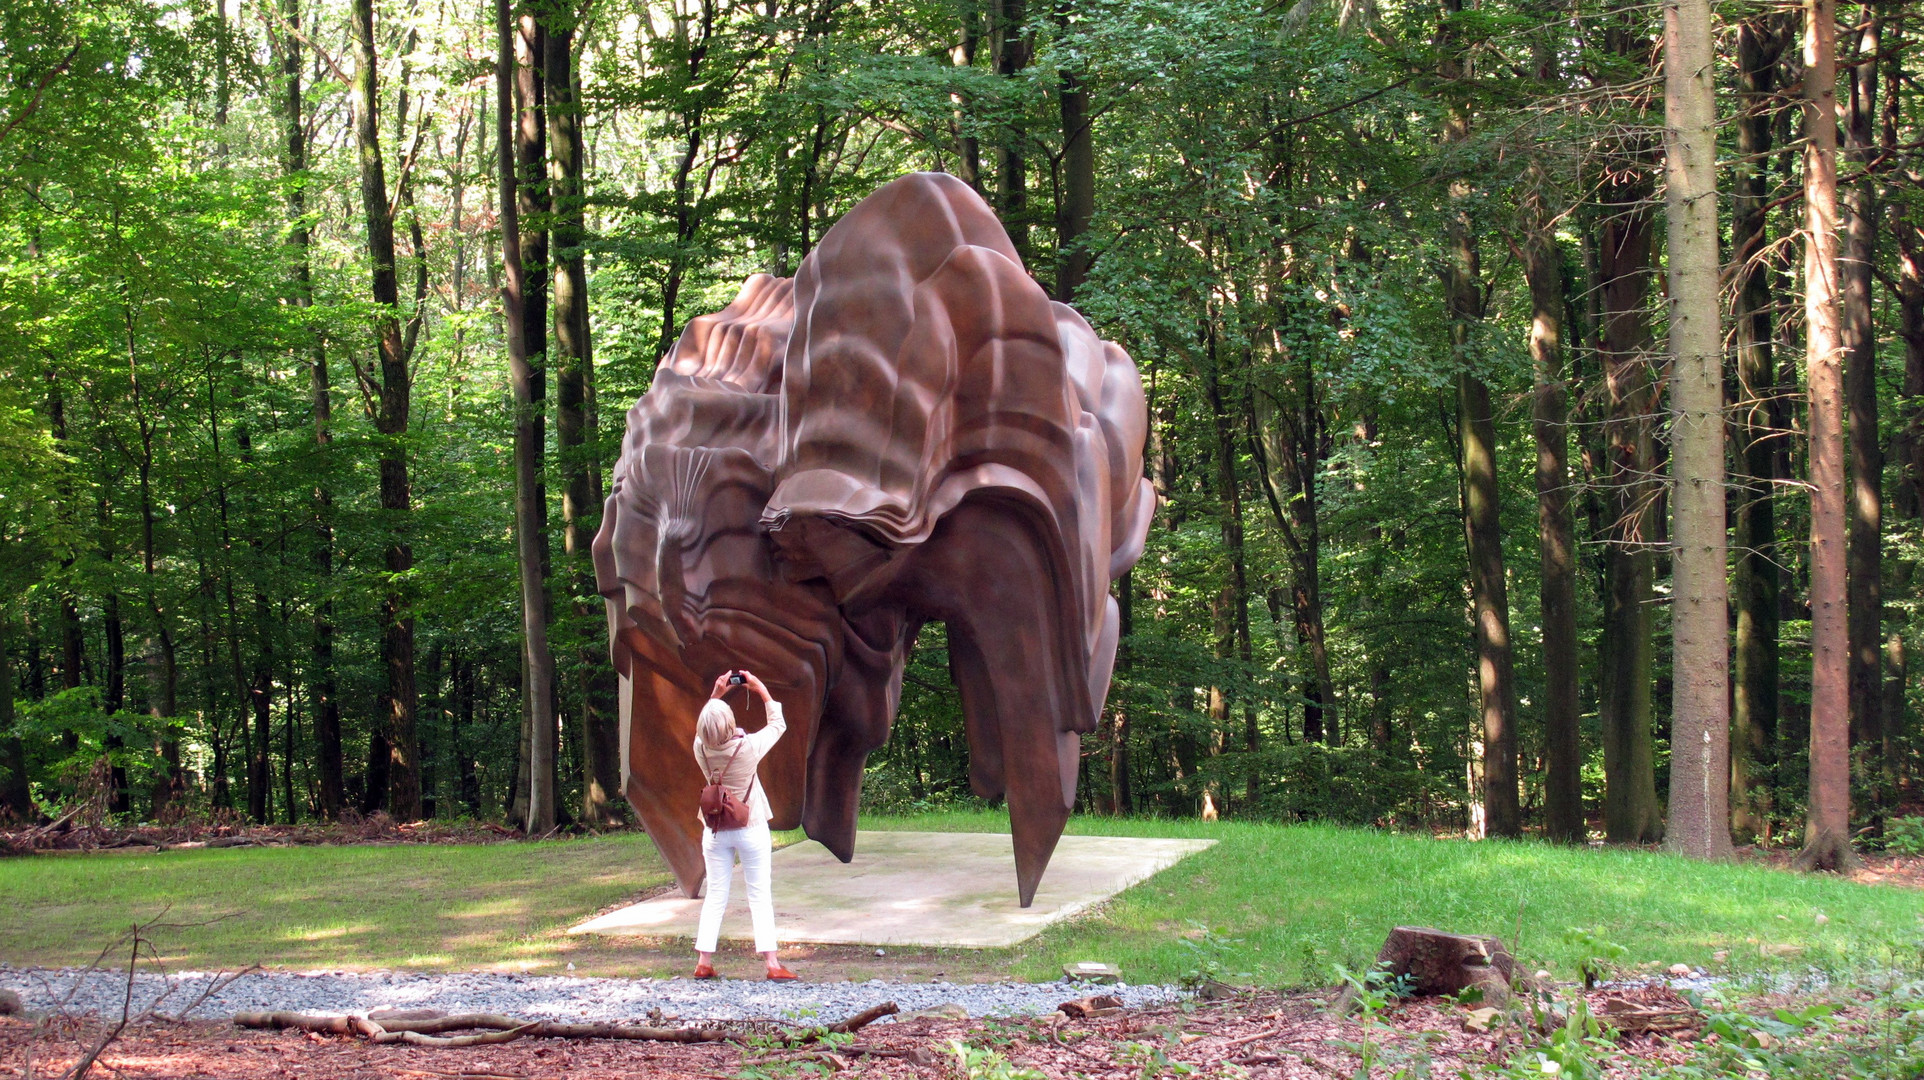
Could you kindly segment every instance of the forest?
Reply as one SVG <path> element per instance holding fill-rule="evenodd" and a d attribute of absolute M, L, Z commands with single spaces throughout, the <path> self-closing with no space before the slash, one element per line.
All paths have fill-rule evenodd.
<path fill-rule="evenodd" d="M 543 833 L 624 823 L 606 623 L 589 553 L 629 408 L 689 319 L 728 304 L 749 274 L 791 275 L 826 228 L 875 187 L 912 170 L 951 172 L 988 198 L 1035 279 L 1133 355 L 1150 400 L 1147 472 L 1161 499 L 1145 557 L 1117 586 L 1123 633 L 1114 690 L 1082 757 L 1082 812 L 1336 822 L 1728 852 L 1733 841 L 1805 848 L 1811 865 L 1836 866 L 1918 801 L 1923 690 L 1906 657 L 1924 622 L 1924 84 L 1924 14 L 1899 0 L 1642 4 L 1610 0 L 495 0 L 14 0 L 0 20 L 0 520 L 0 800 L 14 820 L 42 820 L 87 797 L 129 820 L 480 819 Z M 895 733 L 867 770 L 864 807 L 886 811 L 975 805 L 941 626 L 928 626 L 910 661 Z"/>

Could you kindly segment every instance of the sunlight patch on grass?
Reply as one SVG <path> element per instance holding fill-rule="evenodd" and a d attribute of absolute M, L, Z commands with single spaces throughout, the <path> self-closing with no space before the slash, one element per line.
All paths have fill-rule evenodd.
<path fill-rule="evenodd" d="M 293 941 L 316 942 L 342 938 L 350 935 L 371 934 L 377 930 L 373 925 L 364 925 L 292 929 L 282 935 L 282 940 Z"/>
<path fill-rule="evenodd" d="M 438 953 L 434 954 L 420 954 L 409 956 L 402 961 L 402 967 L 438 970 L 444 970 L 454 962 L 454 958 L 449 954 Z"/>
<path fill-rule="evenodd" d="M 528 912 L 529 903 L 525 898 L 504 897 L 491 900 L 463 904 L 457 909 L 445 910 L 440 913 L 440 918 L 461 920 L 478 919 L 495 919 L 522 916 Z"/>

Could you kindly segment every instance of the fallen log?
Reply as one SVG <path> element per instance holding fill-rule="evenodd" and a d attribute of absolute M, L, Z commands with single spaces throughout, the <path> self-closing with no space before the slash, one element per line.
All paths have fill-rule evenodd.
<path fill-rule="evenodd" d="M 239 1027 L 253 1029 L 289 1029 L 321 1033 L 359 1035 L 375 1043 L 403 1043 L 446 1048 L 505 1043 L 525 1037 L 651 1041 L 682 1043 L 722 1042 L 740 1035 L 725 1028 L 665 1027 L 604 1023 L 575 1023 L 539 1020 L 529 1021 L 496 1014 L 468 1014 L 426 1017 L 391 1016 L 377 1019 L 359 1015 L 335 1016 L 278 1011 L 237 1013 L 232 1020 Z M 894 1002 L 885 1002 L 832 1025 L 791 1031 L 786 1040 L 790 1046 L 816 1041 L 824 1034 L 850 1034 L 900 1010 Z M 479 1030 L 485 1034 L 440 1037 L 446 1032 Z"/>
<path fill-rule="evenodd" d="M 1625 1034 L 1657 1034 L 1674 1036 L 1686 1032 L 1695 1032 L 1703 1029 L 1704 1015 L 1688 1005 L 1674 1006 L 1650 1006 L 1615 997 L 1605 999 L 1601 1013 L 1603 1020 Z"/>
<path fill-rule="evenodd" d="M 851 1034 L 884 1017 L 897 1014 L 900 1008 L 892 1001 L 879 1004 L 835 1024 L 829 1025 L 828 1032 L 838 1034 Z"/>
<path fill-rule="evenodd" d="M 255 1029 L 287 1029 L 336 1034 L 359 1034 L 376 1043 L 411 1042 L 426 1045 L 479 1045 L 509 1041 L 526 1036 L 584 1039 L 607 1039 L 691 1043 L 724 1041 L 733 1034 L 723 1029 L 654 1027 L 634 1025 L 523 1020 L 495 1014 L 468 1014 L 419 1019 L 388 1018 L 376 1021 L 363 1016 L 331 1016 L 284 1012 L 243 1012 L 234 1016 L 236 1026 Z M 490 1029 L 491 1035 L 462 1037 L 466 1042 L 447 1040 L 419 1043 L 445 1032 Z"/>
<path fill-rule="evenodd" d="M 1123 1003 L 1121 999 L 1113 995 L 1095 995 L 1061 1003 L 1057 1010 L 1071 1019 L 1084 1019 L 1092 1017 L 1112 1014 L 1122 1009 Z"/>

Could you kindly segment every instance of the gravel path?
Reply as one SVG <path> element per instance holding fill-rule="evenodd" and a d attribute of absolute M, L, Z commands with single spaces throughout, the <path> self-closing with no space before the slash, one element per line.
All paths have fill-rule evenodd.
<path fill-rule="evenodd" d="M 773 984 L 761 980 L 617 979 L 474 973 L 378 972 L 269 972 L 244 976 L 191 1011 L 195 1018 L 217 1018 L 248 1010 L 285 1010 L 329 1014 L 364 1013 L 379 1009 L 430 1008 L 450 1012 L 494 1012 L 518 1017 L 575 1021 L 643 1021 L 769 1019 L 837 1021 L 873 1005 L 894 1000 L 905 1013 L 955 1004 L 973 1016 L 1046 1014 L 1063 1002 L 1093 993 L 1115 993 L 1132 1007 L 1175 999 L 1179 990 L 1169 986 L 1093 986 L 1074 982 L 957 984 L 871 981 Z M 126 993 L 125 973 L 0 967 L 0 987 L 20 992 L 28 1011 L 64 1010 L 118 1016 Z M 196 999 L 217 975 L 207 973 L 137 974 L 132 1007 L 173 1014 Z"/>

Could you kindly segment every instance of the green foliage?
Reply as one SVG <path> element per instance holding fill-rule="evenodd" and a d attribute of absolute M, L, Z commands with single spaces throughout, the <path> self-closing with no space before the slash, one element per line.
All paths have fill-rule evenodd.
<path fill-rule="evenodd" d="M 1245 954 L 1242 940 L 1218 933 L 1202 923 L 1193 923 L 1190 930 L 1181 937 L 1181 944 L 1192 953 L 1195 962 L 1178 978 L 1178 983 L 1187 989 L 1198 990 L 1211 983 L 1236 983 L 1250 979 L 1253 973 L 1247 970 L 1227 970 L 1236 965 Z"/>
<path fill-rule="evenodd" d="M 1895 854 L 1914 856 L 1924 855 L 1924 816 L 1890 818 L 1885 822 L 1883 842 L 1885 850 Z"/>
<path fill-rule="evenodd" d="M 1573 928 L 1564 930 L 1564 941 L 1578 949 L 1583 957 L 1577 965 L 1586 990 L 1616 973 L 1619 963 L 1628 951 L 1625 947 L 1603 937 L 1600 929 Z"/>
<path fill-rule="evenodd" d="M 1358 1060 L 1352 1074 L 1353 1080 L 1367 1080 L 1376 1075 L 1379 1066 L 1387 1067 L 1393 1080 L 1407 1080 L 1428 1075 L 1427 1061 L 1422 1052 L 1427 1039 L 1419 1036 L 1414 1048 L 1386 1045 L 1383 1035 L 1391 1026 L 1382 1015 L 1396 999 L 1408 997 L 1413 987 L 1411 975 L 1391 976 L 1385 963 L 1374 965 L 1366 971 L 1356 972 L 1338 963 L 1334 971 L 1344 991 L 1339 1000 L 1354 1008 L 1363 1032 L 1358 1040 L 1339 1040 L 1334 1044 L 1352 1053 Z"/>
<path fill-rule="evenodd" d="M 182 718 L 157 719 L 124 711 L 108 712 L 102 708 L 99 688 L 84 686 L 59 692 L 37 702 L 22 703 L 16 711 L 13 735 L 23 741 L 31 768 L 50 778 L 40 786 L 39 799 L 43 812 L 53 813 L 78 794 L 95 763 L 103 759 L 126 774 L 130 788 L 148 789 L 168 776 L 169 768 L 154 749 L 159 737 L 176 737 L 188 727 Z"/>
<path fill-rule="evenodd" d="M 1043 1080 L 1044 1074 L 1038 1070 L 1015 1066 L 997 1049 L 977 1046 L 963 1039 L 951 1039 L 948 1045 L 956 1074 L 963 1080 Z"/>
<path fill-rule="evenodd" d="M 580 24 L 594 362 L 587 458 L 605 495 L 627 405 L 649 387 L 658 357 L 694 316 L 727 303 L 749 273 L 791 274 L 834 221 L 879 184 L 913 168 L 966 172 L 1003 213 L 1037 282 L 1057 292 L 1059 260 L 1072 246 L 1095 259 L 1074 306 L 1136 359 L 1148 398 L 1157 516 L 1142 560 L 1117 592 L 1129 612 L 1106 709 L 1085 739 L 1079 810 L 1449 829 L 1472 824 L 1479 751 L 1452 393 L 1466 371 L 1492 388 L 1526 818 L 1541 809 L 1544 693 L 1528 292 L 1516 258 L 1525 203 L 1541 195 L 1557 219 L 1572 420 L 1586 805 L 1604 796 L 1598 706 L 1608 499 L 1598 473 L 1609 396 L 1598 351 L 1599 176 L 1648 169 L 1660 117 L 1649 82 L 1656 9 L 1582 8 L 1555 22 L 1518 0 L 1476 5 L 1252 4 L 1230 0 L 1088 0 L 1028 6 L 1021 71 L 1003 74 L 982 4 L 948 0 L 653 5 L 620 0 Z M 408 430 L 390 439 L 370 422 L 373 320 L 357 158 L 339 49 L 348 12 L 340 0 L 302 2 L 305 170 L 287 174 L 279 29 L 271 19 L 148 0 L 20 0 L 0 13 L 0 445 L 0 616 L 21 761 L 44 798 L 64 797 L 85 754 L 107 752 L 128 775 L 127 816 L 152 817 L 150 746 L 179 752 L 191 800 L 228 813 L 254 799 L 282 822 L 317 811 L 320 698 L 340 712 L 349 800 L 373 809 L 369 764 L 387 733 L 384 598 L 394 594 L 415 626 L 419 753 L 433 813 L 500 819 L 522 784 L 520 608 L 509 510 L 511 421 L 498 308 L 492 19 L 478 6 L 376 3 L 381 129 L 405 283 L 425 274 L 425 296 L 396 312 L 417 328 Z M 865 777 L 870 808 L 904 812 L 980 808 L 941 626 L 928 625 L 909 658 L 895 730 Z M 581 802 L 584 716 L 609 708 L 602 600 L 551 524 L 550 554 L 564 805 Z M 1808 622 L 1786 619 L 1780 668 L 1785 710 L 1758 765 L 1775 836 L 1794 835 L 1803 811 L 1809 692 Z M 1095 161 L 1093 221 L 1071 236 L 1065 89 L 1084 89 Z M 1470 220 L 1481 257 L 1474 326 L 1452 325 L 1438 273 L 1457 214 Z M 1799 227 L 1794 157 L 1769 171 L 1773 259 Z M 404 518 L 379 510 L 379 458 L 397 445 L 407 453 L 413 508 Z M 1916 143 L 1915 49 L 1892 55 L 1896 143 Z M 1795 476 L 1777 500 L 1783 539 L 1806 535 Z M 1894 769 L 1916 771 L 1924 725 L 1897 724 Z M 1893 224 L 1920 212 L 1915 183 L 1880 186 Z M 1886 629 L 1914 634 L 1917 600 L 1892 587 Z M 1890 558 L 1916 561 L 1917 531 L 1885 515 Z M 1668 694 L 1656 694 L 1657 780 L 1665 777 Z M 1865 767 L 1856 802 L 1888 801 L 1895 787 Z M 559 442 L 549 447 L 549 519 L 561 520 Z M 1894 438 L 1909 409 L 1886 379 L 1884 424 Z M 1900 341 L 1901 304 L 1876 308 L 1880 341 Z M 1666 606 L 1658 603 L 1656 681 L 1668 681 Z M 1631 330 L 1655 343 L 1666 314 L 1655 300 Z M 317 430 L 316 363 L 332 413 L 324 442 Z M 1784 545 L 1784 580 L 1802 585 L 1802 547 Z M 404 540 L 413 568 L 392 574 L 385 553 Z M 1883 245 L 1879 273 L 1900 276 L 1898 245 Z M 1468 120 L 1468 137 L 1438 142 L 1449 116 Z M 268 792 L 246 774 L 265 745 Z"/>
<path fill-rule="evenodd" d="M 1570 1080 L 1601 1080 L 1615 1047 L 1581 997 L 1569 1002 L 1562 1021 L 1539 1044 L 1513 1053 L 1502 1067 L 1490 1069 L 1489 1074 L 1519 1079 L 1549 1076 Z"/>

